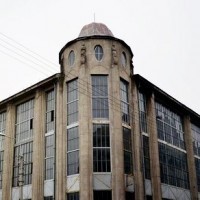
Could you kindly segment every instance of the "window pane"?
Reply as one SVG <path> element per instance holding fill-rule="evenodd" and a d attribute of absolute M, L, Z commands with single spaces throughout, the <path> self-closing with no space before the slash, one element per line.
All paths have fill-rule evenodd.
<path fill-rule="evenodd" d="M 98 61 L 100 61 L 103 57 L 103 48 L 99 45 L 95 46 L 95 50 L 94 48 L 95 52 L 95 56 Z"/>
<path fill-rule="evenodd" d="M 93 171 L 96 172 L 109 172 L 111 171 L 110 160 L 110 146 L 109 129 L 109 125 L 107 124 L 94 124 L 93 127 Z"/>
<path fill-rule="evenodd" d="M 78 80 L 76 79 L 74 80 L 73 80 L 67 83 L 67 123 L 68 125 L 74 123 L 78 121 Z"/>
<path fill-rule="evenodd" d="M 127 81 L 121 79 L 120 82 L 120 88 L 121 104 L 122 120 L 125 123 L 130 124 L 129 108 L 128 92 L 128 82 L 125 82 Z"/>
<path fill-rule="evenodd" d="M 92 102 L 93 118 L 108 118 L 109 116 L 108 93 L 108 89 L 107 76 L 92 76 Z"/>
<path fill-rule="evenodd" d="M 167 142 L 182 149 L 185 149 L 184 135 L 183 130 L 183 123 L 181 117 L 177 114 L 173 112 L 169 109 L 165 107 L 161 104 L 156 102 L 155 106 L 156 108 L 156 115 L 157 127 L 158 137 L 159 139 Z"/>
<path fill-rule="evenodd" d="M 79 173 L 79 140 L 78 127 L 74 127 L 67 130 L 67 163 L 67 175 L 70 175 Z"/>
<path fill-rule="evenodd" d="M 54 124 L 55 124 L 54 120 L 55 116 L 54 118 L 55 102 L 55 94 L 54 90 L 50 91 L 46 94 L 46 132 L 50 132 L 50 131 L 54 130 Z"/>
<path fill-rule="evenodd" d="M 160 168 L 161 178 L 161 182 L 179 187 L 188 189 L 189 187 L 189 177 L 187 163 L 187 154 L 179 150 L 162 143 L 159 142 L 159 152 Z"/>

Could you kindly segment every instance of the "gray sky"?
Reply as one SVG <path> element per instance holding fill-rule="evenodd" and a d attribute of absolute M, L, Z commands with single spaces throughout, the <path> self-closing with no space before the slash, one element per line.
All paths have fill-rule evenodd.
<path fill-rule="evenodd" d="M 78 1 L 56 0 L 0 0 L 0 101 L 53 74 L 59 71 L 58 58 L 58 54 L 61 48 L 69 41 L 76 38 L 84 25 L 93 22 L 95 12 L 95 21 L 104 23 L 110 28 L 115 37 L 122 39 L 131 47 L 134 54 L 133 63 L 135 67 L 134 72 L 138 73 L 178 100 L 198 113 L 200 113 L 200 93 L 199 87 L 200 83 L 199 74 L 200 60 L 198 54 L 200 54 L 200 0 L 128 0 L 124 1 L 120 0 L 103 0 L 99 1 L 91 0 Z M 36 53 L 35 55 L 15 42 L 17 42 L 21 44 L 30 50 Z M 54 63 L 54 66 L 39 56 L 41 56 Z"/>

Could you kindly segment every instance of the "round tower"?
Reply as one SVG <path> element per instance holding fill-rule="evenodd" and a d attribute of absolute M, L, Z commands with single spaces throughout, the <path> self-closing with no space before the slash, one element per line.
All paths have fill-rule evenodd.
<path fill-rule="evenodd" d="M 59 56 L 59 60 L 64 81 L 63 89 L 64 101 L 64 115 L 66 131 L 65 136 L 66 140 L 65 155 L 66 164 L 65 169 L 66 178 L 62 178 L 65 183 L 68 199 L 79 197 L 82 200 L 111 200 L 125 200 L 125 196 L 133 196 L 134 187 L 133 186 L 133 123 L 133 112 L 129 104 L 132 104 L 133 88 L 132 80 L 133 70 L 132 59 L 133 55 L 129 46 L 123 41 L 115 37 L 106 25 L 99 23 L 91 23 L 83 27 L 77 39 L 68 42 L 61 50 Z"/>

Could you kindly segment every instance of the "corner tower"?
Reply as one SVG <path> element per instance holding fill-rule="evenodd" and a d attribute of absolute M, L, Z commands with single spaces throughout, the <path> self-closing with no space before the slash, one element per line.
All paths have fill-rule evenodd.
<path fill-rule="evenodd" d="M 133 109 L 128 105 L 133 103 L 133 92 L 134 90 L 132 82 L 133 69 L 132 60 L 133 55 L 129 46 L 123 41 L 115 37 L 105 24 L 99 23 L 92 23 L 83 27 L 78 38 L 67 43 L 61 50 L 59 56 L 59 60 L 64 80 L 63 91 L 63 100 L 64 121 L 67 118 L 64 128 L 66 142 L 65 151 L 65 156 L 66 164 L 65 168 L 66 178 L 62 179 L 66 186 L 67 196 L 69 200 L 75 196 L 79 196 L 81 200 L 111 200 L 125 200 L 125 196 L 129 197 L 133 199 L 134 186 L 133 171 L 133 151 L 133 130 L 134 124 L 133 117 Z"/>

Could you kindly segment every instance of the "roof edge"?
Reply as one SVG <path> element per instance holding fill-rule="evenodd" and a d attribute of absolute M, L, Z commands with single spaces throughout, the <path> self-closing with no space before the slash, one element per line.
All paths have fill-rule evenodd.
<path fill-rule="evenodd" d="M 153 90 L 151 91 L 157 92 L 167 98 L 172 102 L 178 105 L 183 108 L 183 109 L 185 112 L 190 114 L 194 116 L 200 120 L 200 115 L 193 110 L 182 103 L 167 93 L 165 92 L 161 89 L 146 79 L 140 75 L 138 74 L 134 74 L 136 75 L 133 75 L 136 80 L 137 83 L 142 82 L 144 83 L 147 88 L 151 88 Z"/>
<path fill-rule="evenodd" d="M 42 80 L 35 84 L 17 93 L 1 101 L 0 102 L 0 106 L 1 106 L 21 96 L 26 93 L 38 88 L 43 85 L 48 83 L 54 80 L 56 80 L 61 77 L 61 73 L 57 73 L 47 78 Z"/>

